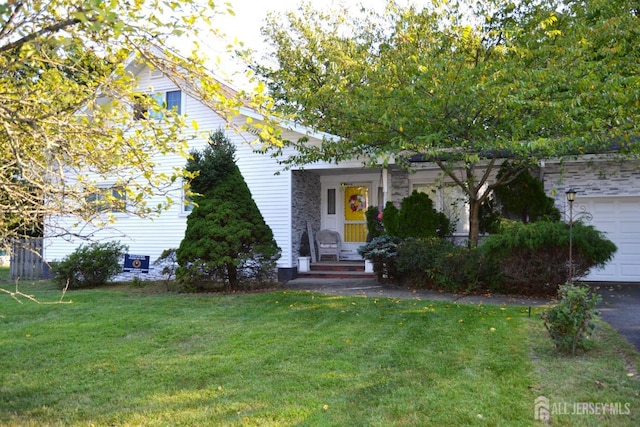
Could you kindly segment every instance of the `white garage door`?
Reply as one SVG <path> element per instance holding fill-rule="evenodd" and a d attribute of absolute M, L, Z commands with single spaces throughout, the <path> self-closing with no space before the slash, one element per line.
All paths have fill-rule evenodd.
<path fill-rule="evenodd" d="M 585 280 L 594 281 L 607 281 L 640 282 L 640 197 L 595 197 L 591 198 L 578 196 L 574 205 L 574 213 L 577 207 L 584 206 L 588 212 L 593 215 L 592 221 L 586 223 L 594 226 L 600 231 L 604 232 L 609 239 L 615 243 L 618 249 L 613 259 L 603 269 L 593 270 Z"/>

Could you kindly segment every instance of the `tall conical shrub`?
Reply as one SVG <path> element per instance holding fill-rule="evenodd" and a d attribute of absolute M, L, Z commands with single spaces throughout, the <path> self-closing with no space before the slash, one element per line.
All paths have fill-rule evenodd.
<path fill-rule="evenodd" d="M 235 148 L 221 130 L 210 135 L 209 146 L 202 152 L 192 152 L 192 158 L 187 162 L 186 170 L 199 173 L 190 183 L 194 192 L 199 193 L 193 200 L 197 205 L 188 217 L 185 235 L 177 251 L 178 269 L 176 273 L 179 280 L 187 288 L 197 289 L 213 282 L 223 282 L 227 291 L 237 289 L 246 281 L 263 280 L 273 275 L 276 260 L 280 257 L 280 251 L 274 239 L 272 231 L 265 222 L 235 161 Z"/>

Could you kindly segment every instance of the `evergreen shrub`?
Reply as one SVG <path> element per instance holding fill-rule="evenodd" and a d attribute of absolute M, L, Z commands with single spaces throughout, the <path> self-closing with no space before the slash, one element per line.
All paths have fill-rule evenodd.
<path fill-rule="evenodd" d="M 496 273 L 495 265 L 483 257 L 482 252 L 476 249 L 456 245 L 445 239 L 432 237 L 420 239 L 408 239 L 400 245 L 396 262 L 399 280 L 403 285 L 418 288 L 422 287 L 455 292 L 467 292 L 480 289 L 487 289 L 491 284 Z"/>
<path fill-rule="evenodd" d="M 385 234 L 385 230 L 381 218 L 381 213 L 377 206 L 371 206 L 366 210 L 367 230 L 367 242 L 369 242 L 375 238 L 381 236 Z"/>
<path fill-rule="evenodd" d="M 85 287 L 91 287 L 103 285 L 122 271 L 122 262 L 125 254 L 128 250 L 128 246 L 124 245 L 119 242 L 108 242 L 104 243 L 94 242 L 87 245 L 82 245 L 61 261 L 57 262 L 51 264 L 51 269 L 54 274 L 54 282 L 63 289 L 68 284 L 70 289 Z"/>
<path fill-rule="evenodd" d="M 484 254 L 485 259 L 491 259 L 499 265 L 501 282 L 497 283 L 497 290 L 503 293 L 511 293 L 533 295 L 555 295 L 559 285 L 566 282 L 568 277 L 569 225 L 563 222 L 543 221 L 526 224 L 514 221 L 503 221 L 500 233 L 487 236 L 479 247 Z M 573 278 L 585 277 L 591 269 L 604 266 L 613 256 L 618 248 L 600 232 L 593 227 L 578 221 L 573 224 Z"/>
<path fill-rule="evenodd" d="M 373 261 L 375 271 L 380 279 L 386 274 L 389 277 L 396 277 L 396 260 L 398 253 L 398 249 L 402 241 L 399 237 L 384 235 L 375 238 L 358 249 L 358 253 L 365 259 Z"/>
<path fill-rule="evenodd" d="M 176 274 L 181 290 L 186 291 L 215 290 L 219 288 L 229 291 L 241 289 L 250 289 L 274 282 L 276 264 L 281 252 L 275 241 L 272 231 L 263 218 L 235 161 L 235 147 L 220 129 L 209 137 L 209 145 L 205 150 L 192 152 L 192 158 L 187 163 L 186 170 L 197 175 L 190 182 L 192 190 L 198 194 L 193 199 L 197 204 L 188 217 L 185 236 L 176 252 L 178 264 Z"/>
<path fill-rule="evenodd" d="M 385 207 L 382 220 L 387 234 L 403 238 L 408 238 L 412 237 L 419 238 L 436 236 L 441 237 L 445 237 L 451 234 L 451 223 L 444 213 L 437 211 L 428 195 L 421 192 L 415 191 L 410 195 L 402 200 L 400 209 L 397 208 L 389 201 Z"/>

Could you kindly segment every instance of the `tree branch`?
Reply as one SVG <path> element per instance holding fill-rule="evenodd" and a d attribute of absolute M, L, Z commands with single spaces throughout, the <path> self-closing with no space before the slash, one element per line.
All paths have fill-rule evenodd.
<path fill-rule="evenodd" d="M 70 18 L 65 20 L 41 29 L 33 33 L 27 35 L 15 41 L 0 47 L 0 53 L 10 51 L 40 37 L 53 34 L 82 22 L 79 18 Z M 88 19 L 89 22 L 95 22 L 95 19 Z M 79 12 L 84 12 L 84 10 L 80 10 Z"/>

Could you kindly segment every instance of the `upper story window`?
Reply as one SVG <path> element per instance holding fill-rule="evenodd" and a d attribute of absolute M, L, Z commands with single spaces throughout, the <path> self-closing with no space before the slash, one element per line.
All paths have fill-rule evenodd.
<path fill-rule="evenodd" d="M 160 92 L 149 94 L 141 94 L 136 96 L 135 103 L 133 108 L 135 120 L 141 120 L 151 118 L 159 119 L 163 117 L 163 110 L 173 110 L 178 114 L 182 114 L 182 93 L 179 89 L 174 91 Z M 161 107 L 161 110 L 153 109 L 151 100 L 155 101 L 155 104 Z"/>
<path fill-rule="evenodd" d="M 86 196 L 86 202 L 94 206 L 97 211 L 125 212 L 126 208 L 126 191 L 121 187 L 106 187 L 97 189 L 96 191 Z"/>
<path fill-rule="evenodd" d="M 175 110 L 177 114 L 182 114 L 182 93 L 179 89 L 175 91 L 169 91 L 165 93 L 165 100 L 164 98 L 165 105 L 166 110 Z"/>

